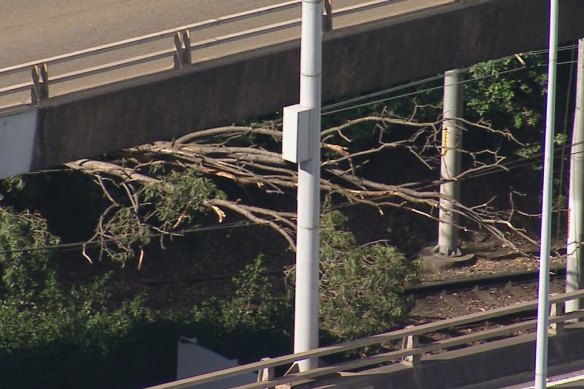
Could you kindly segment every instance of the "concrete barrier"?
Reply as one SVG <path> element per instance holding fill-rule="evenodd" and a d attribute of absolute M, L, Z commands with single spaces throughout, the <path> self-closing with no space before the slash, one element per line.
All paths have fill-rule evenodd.
<path fill-rule="evenodd" d="M 33 158 L 34 144 L 37 125 L 37 109 L 28 109 L 14 112 L 9 115 L 0 118 L 0 178 L 9 177 L 30 170 Z"/>

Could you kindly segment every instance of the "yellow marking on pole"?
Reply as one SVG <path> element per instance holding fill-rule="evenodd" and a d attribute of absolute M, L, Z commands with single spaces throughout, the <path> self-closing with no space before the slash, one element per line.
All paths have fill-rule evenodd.
<path fill-rule="evenodd" d="M 441 155 L 444 156 L 445 156 L 448 150 L 447 144 L 448 138 L 448 130 L 447 128 L 443 128 L 442 131 L 442 142 Z"/>

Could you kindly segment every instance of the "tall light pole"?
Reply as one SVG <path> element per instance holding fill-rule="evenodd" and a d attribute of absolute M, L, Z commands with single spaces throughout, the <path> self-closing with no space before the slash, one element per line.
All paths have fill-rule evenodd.
<path fill-rule="evenodd" d="M 535 389 L 545 389 L 547 374 L 549 295 L 550 246 L 551 236 L 551 214 L 553 171 L 553 143 L 555 128 L 555 111 L 556 77 L 558 38 L 558 0 L 550 0 L 549 52 L 547 95 L 544 160 L 542 214 L 539 278 L 537 325 L 535 372 Z"/>
<path fill-rule="evenodd" d="M 566 292 L 578 290 L 584 286 L 584 252 L 581 246 L 584 239 L 584 165 L 584 39 L 580 39 L 578 43 L 578 56 L 576 85 L 576 99 L 573 132 L 571 145 L 568 206 L 569 214 L 567 248 L 567 259 Z M 571 312 L 580 308 L 580 299 L 566 301 L 566 312 Z"/>
<path fill-rule="evenodd" d="M 321 127 L 321 79 L 322 57 L 322 0 L 303 0 L 302 7 L 301 55 L 300 74 L 300 104 L 284 108 L 283 159 L 298 163 L 297 216 L 297 234 L 294 345 L 294 352 L 297 353 L 317 348 L 319 331 L 319 246 L 320 196 L 320 149 Z M 298 362 L 300 372 L 317 367 L 317 359 L 309 359 Z"/>

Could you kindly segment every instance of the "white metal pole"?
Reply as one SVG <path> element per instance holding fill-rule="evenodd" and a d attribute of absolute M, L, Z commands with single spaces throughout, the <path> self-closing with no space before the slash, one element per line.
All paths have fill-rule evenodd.
<path fill-rule="evenodd" d="M 462 140 L 462 133 L 459 122 L 455 119 L 463 117 L 463 96 L 464 90 L 462 82 L 464 76 L 461 70 L 451 70 L 444 73 L 443 123 L 442 136 L 441 177 L 442 183 L 439 190 L 443 196 L 440 200 L 438 245 L 435 250 L 436 254 L 447 256 L 460 254 L 458 240 L 458 229 L 456 225 L 458 221 L 458 215 L 455 210 L 455 201 L 459 201 L 459 183 L 452 180 L 460 174 L 460 152 Z"/>
<path fill-rule="evenodd" d="M 320 206 L 320 149 L 321 115 L 322 11 L 322 0 L 303 0 L 302 11 L 300 101 L 300 105 L 312 109 L 310 117 L 310 139 L 311 159 L 299 163 L 298 178 L 296 282 L 295 307 L 294 353 L 318 348 L 319 315 L 319 228 Z M 317 367 L 317 359 L 300 361 L 299 366 L 301 371 Z"/>
<path fill-rule="evenodd" d="M 558 0 L 550 0 L 549 52 L 547 98 L 544 159 L 542 214 L 539 277 L 536 350 L 535 371 L 535 389 L 545 389 L 546 385 L 547 371 L 548 338 L 549 292 L 550 247 L 551 235 L 551 214 L 553 171 L 553 141 L 555 129 L 555 111 L 556 77 L 558 38 Z"/>
<path fill-rule="evenodd" d="M 574 123 L 571 146 L 568 207 L 568 219 L 567 257 L 566 292 L 578 290 L 583 287 L 583 267 L 584 255 L 581 245 L 584 240 L 583 200 L 584 192 L 584 39 L 580 39 L 578 43 L 578 56 L 576 86 L 576 97 Z M 580 299 L 566 301 L 566 312 L 571 312 L 580 308 Z"/>

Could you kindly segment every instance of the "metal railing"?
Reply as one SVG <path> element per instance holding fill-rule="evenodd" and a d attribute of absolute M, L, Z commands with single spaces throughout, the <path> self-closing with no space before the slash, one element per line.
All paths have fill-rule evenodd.
<path fill-rule="evenodd" d="M 192 377 L 165 384 L 154 386 L 148 389 L 174 389 L 191 387 L 232 377 L 245 373 L 258 372 L 258 382 L 236 387 L 236 389 L 254 389 L 273 388 L 279 385 L 288 385 L 311 381 L 320 377 L 328 376 L 381 364 L 404 362 L 411 366 L 418 364 L 424 354 L 504 336 L 516 336 L 517 332 L 536 329 L 536 319 L 488 329 L 429 343 L 419 344 L 418 339 L 422 335 L 473 323 L 479 323 L 498 318 L 536 310 L 537 300 L 504 307 L 416 326 L 409 326 L 403 329 L 313 350 L 264 360 L 258 362 Z M 402 340 L 402 349 L 288 375 L 277 378 L 272 377 L 273 367 L 294 364 L 301 360 L 317 358 L 359 349 L 367 346 L 378 345 L 395 340 Z M 565 301 L 584 298 L 584 289 L 574 292 L 552 295 L 550 299 L 551 309 L 550 323 L 552 332 L 559 333 L 563 330 L 565 322 L 584 318 L 584 309 L 568 313 L 563 312 Z"/>
<path fill-rule="evenodd" d="M 192 53 L 202 49 L 271 33 L 299 26 L 302 19 L 297 18 L 250 29 L 195 42 L 192 42 L 191 36 L 204 29 L 228 24 L 299 7 L 303 0 L 290 0 L 282 3 L 211 19 L 162 31 L 64 54 L 41 59 L 0 69 L 0 78 L 20 73 L 31 71 L 32 75 L 29 80 L 0 88 L 0 96 L 10 96 L 31 90 L 30 103 L 37 105 L 43 100 L 55 95 L 50 88 L 56 85 L 120 69 L 127 69 L 138 65 L 163 59 L 172 59 L 172 64 L 148 70 L 147 75 L 174 69 L 179 70 L 193 64 Z M 169 48 L 100 64 L 91 60 L 102 54 L 126 49 L 143 47 L 145 44 L 172 39 L 173 44 L 169 43 Z M 338 16 L 356 13 L 392 3 L 396 0 L 374 0 L 367 2 L 333 10 L 329 7 L 324 16 L 326 25 L 332 26 L 333 15 Z M 52 68 L 56 65 L 60 65 L 82 59 L 89 59 L 91 65 L 73 69 L 59 74 L 53 72 Z M 93 86 L 110 84 L 110 80 L 100 80 Z M 91 87 L 86 85 L 76 90 L 82 90 Z M 22 101 L 10 105 L 22 105 Z M 130 79 L 135 77 L 129 76 L 122 79 Z M 75 89 L 62 92 L 68 93 Z M 293 36 L 288 39 L 298 38 Z"/>

